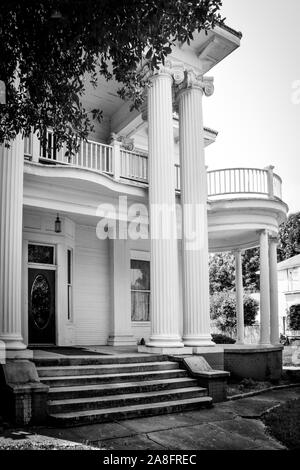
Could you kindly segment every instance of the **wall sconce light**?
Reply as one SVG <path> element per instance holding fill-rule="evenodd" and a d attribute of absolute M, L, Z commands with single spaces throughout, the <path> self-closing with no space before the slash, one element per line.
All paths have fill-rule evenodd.
<path fill-rule="evenodd" d="M 61 233 L 61 221 L 58 214 L 57 213 L 57 217 L 55 221 L 55 232 L 57 233 Z"/>

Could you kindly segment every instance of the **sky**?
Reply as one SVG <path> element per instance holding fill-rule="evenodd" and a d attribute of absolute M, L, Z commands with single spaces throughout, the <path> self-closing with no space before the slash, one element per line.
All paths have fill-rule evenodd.
<path fill-rule="evenodd" d="M 240 47 L 216 66 L 207 74 L 214 77 L 215 92 L 211 97 L 203 99 L 204 123 L 219 132 L 216 142 L 206 149 L 206 162 L 209 170 L 220 168 L 239 167 L 253 167 L 262 168 L 271 164 L 275 166 L 274 172 L 280 175 L 283 181 L 283 200 L 288 204 L 290 213 L 300 211 L 300 0 L 223 0 L 221 12 L 227 24 L 243 34 Z"/>

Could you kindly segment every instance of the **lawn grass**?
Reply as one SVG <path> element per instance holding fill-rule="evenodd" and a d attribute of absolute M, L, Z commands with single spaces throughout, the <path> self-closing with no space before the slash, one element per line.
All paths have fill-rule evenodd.
<path fill-rule="evenodd" d="M 16 442 L 11 441 L 7 442 L 0 442 L 0 450 L 74 450 L 89 450 L 88 447 L 80 445 L 81 444 L 71 446 L 66 444 L 62 444 L 50 442 L 33 442 L 29 440 L 27 441 L 22 440 L 21 442 L 16 441 Z"/>
<path fill-rule="evenodd" d="M 277 407 L 265 415 L 263 420 L 268 429 L 268 432 L 279 441 L 285 445 L 289 450 L 300 450 L 300 398 L 295 400 L 289 400 L 284 404 Z"/>

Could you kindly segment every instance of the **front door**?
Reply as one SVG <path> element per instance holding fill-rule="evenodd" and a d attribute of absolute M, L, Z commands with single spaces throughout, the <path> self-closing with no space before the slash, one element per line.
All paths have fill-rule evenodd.
<path fill-rule="evenodd" d="M 28 273 L 28 332 L 29 344 L 55 344 L 55 270 L 39 269 L 29 268 Z"/>

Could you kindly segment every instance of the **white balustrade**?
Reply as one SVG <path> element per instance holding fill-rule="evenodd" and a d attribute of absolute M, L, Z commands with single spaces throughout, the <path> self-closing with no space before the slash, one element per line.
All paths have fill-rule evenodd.
<path fill-rule="evenodd" d="M 71 162 L 77 166 L 104 173 L 113 174 L 112 155 L 112 146 L 105 145 L 97 142 L 89 141 L 82 141 L 79 149 L 75 156 L 71 158 Z M 75 160 L 72 162 L 72 158 Z"/>
<path fill-rule="evenodd" d="M 276 174 L 273 174 L 273 188 L 274 196 L 280 199 L 282 199 L 282 181 L 280 177 Z"/>
<path fill-rule="evenodd" d="M 25 136 L 24 139 L 24 157 L 27 158 L 32 158 L 32 134 L 28 135 L 30 136 Z"/>
<path fill-rule="evenodd" d="M 175 164 L 175 189 L 176 191 L 180 191 L 181 184 L 180 173 L 180 165 L 176 164 Z"/>
<path fill-rule="evenodd" d="M 60 149 L 56 148 L 55 136 L 51 130 L 48 129 L 44 145 L 40 144 L 40 160 L 45 163 L 62 164 L 76 166 L 87 169 L 103 173 L 113 174 L 112 157 L 112 147 L 101 143 L 88 140 L 89 141 L 81 141 L 78 151 L 75 155 L 68 155 L 65 142 Z"/>
<path fill-rule="evenodd" d="M 232 168 L 228 169 L 224 169 L 211 171 L 208 172 L 208 196 L 218 196 L 228 194 L 248 194 L 252 193 L 259 194 L 264 194 L 268 195 L 268 170 L 252 168 Z"/>
<path fill-rule="evenodd" d="M 121 172 L 120 176 L 125 179 L 134 180 L 146 183 L 148 183 L 148 159 L 147 155 L 145 155 L 123 149 L 120 150 L 121 166 Z"/>
<path fill-rule="evenodd" d="M 116 152 L 115 146 L 92 141 L 82 141 L 76 155 L 67 156 L 65 143 L 59 150 L 56 149 L 55 138 L 52 131 L 48 130 L 44 146 L 39 147 L 39 161 L 46 163 L 75 166 L 110 175 L 125 180 L 148 184 L 148 156 L 140 152 L 130 151 L 119 146 Z M 233 168 L 207 171 L 208 198 L 216 198 L 227 195 L 236 195 L 240 197 L 252 195 L 262 195 L 268 197 L 282 198 L 281 188 L 282 182 L 281 178 L 273 172 L 273 166 L 264 169 L 252 168 Z M 34 160 L 33 135 L 24 138 L 24 158 Z M 180 191 L 180 166 L 175 163 L 175 185 L 176 191 Z"/>

